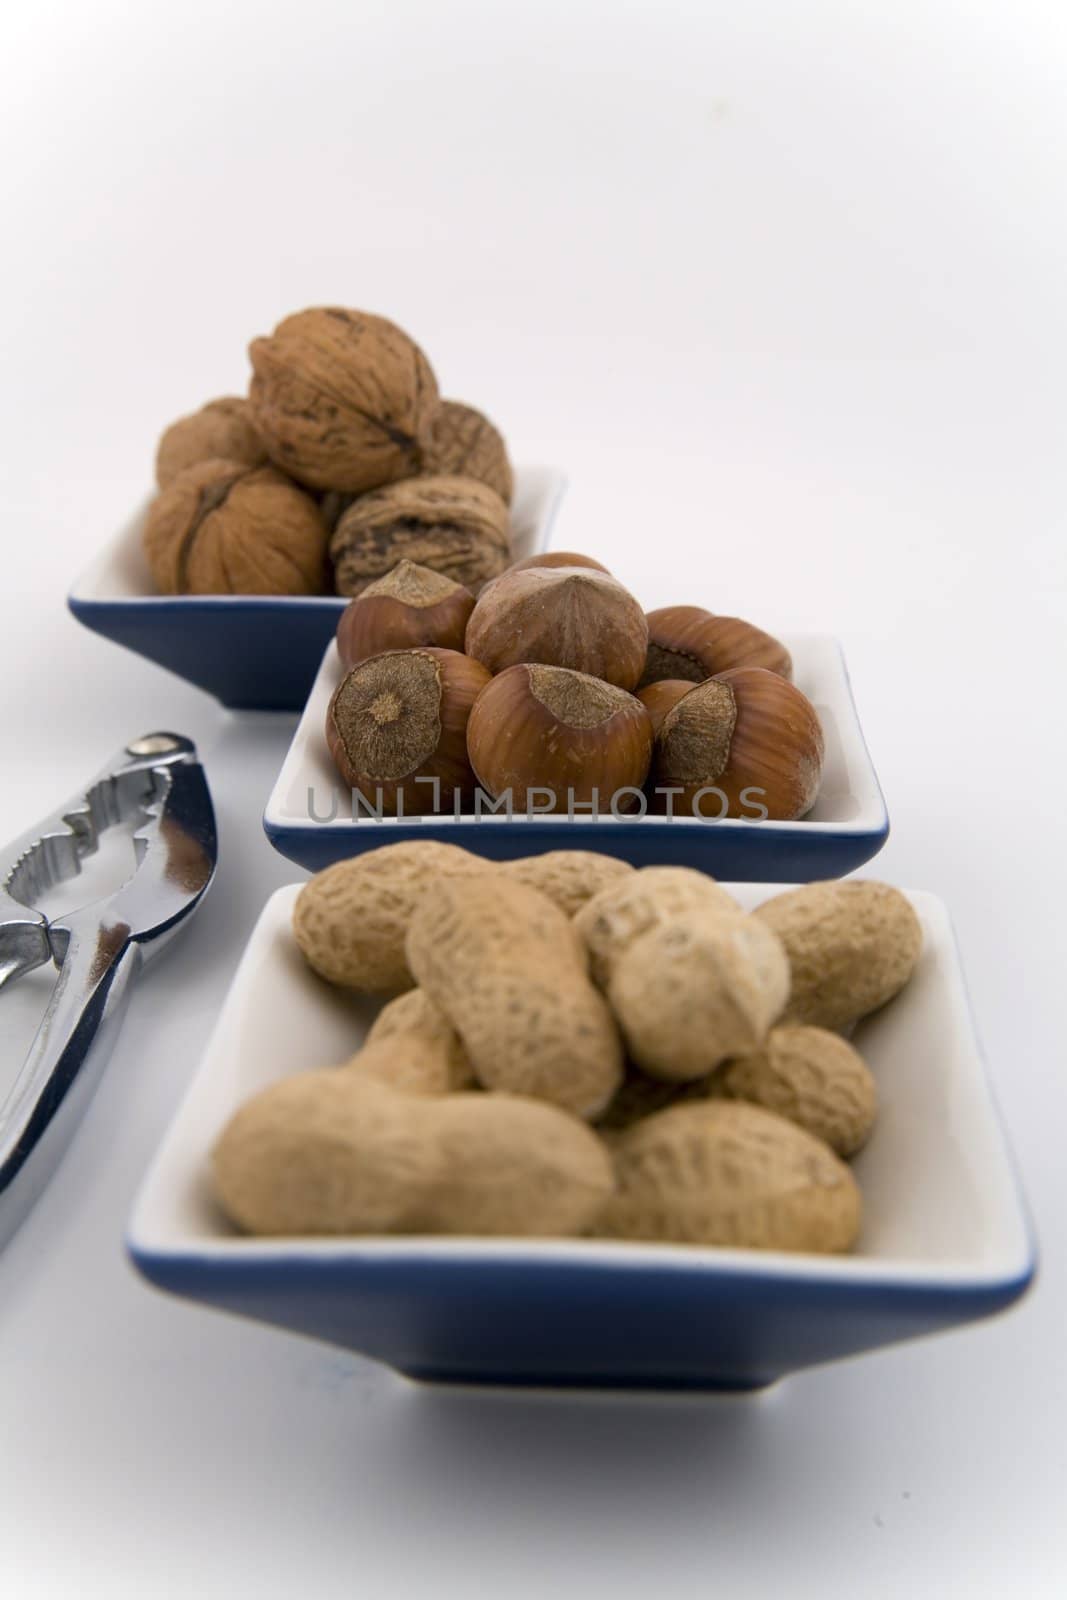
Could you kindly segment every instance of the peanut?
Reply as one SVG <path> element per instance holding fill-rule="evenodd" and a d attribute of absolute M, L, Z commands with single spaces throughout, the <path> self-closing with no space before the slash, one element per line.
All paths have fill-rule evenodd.
<path fill-rule="evenodd" d="M 779 940 L 754 918 L 705 910 L 688 911 L 654 926 L 632 942 L 614 965 L 607 993 L 634 1062 L 651 1076 L 672 1081 L 687 1081 L 704 1077 L 724 1059 L 759 1048 L 788 997 L 789 965 Z"/>
<path fill-rule="evenodd" d="M 876 1117 L 877 1093 L 874 1079 L 858 1052 L 844 1038 L 821 1028 L 792 1024 L 773 1028 L 760 1052 L 728 1062 L 715 1081 L 714 1093 L 763 1106 L 820 1138 L 842 1157 L 854 1155 L 868 1139 Z"/>
<path fill-rule="evenodd" d="M 544 1236 L 579 1234 L 590 1226 L 613 1190 L 612 1164 L 602 1143 L 582 1122 L 551 1106 L 515 1096 L 458 1093 L 439 1097 L 404 1093 L 349 1071 L 329 1069 L 303 1073 L 271 1085 L 238 1110 L 214 1146 L 213 1169 L 216 1192 L 229 1218 L 245 1232 L 267 1235 L 415 1233 Z"/>
<path fill-rule="evenodd" d="M 606 1003 L 587 978 L 584 949 L 567 916 L 542 893 L 500 875 L 439 880 L 425 890 L 415 910 L 408 933 L 407 956 L 412 973 L 458 1032 L 482 1087 L 532 1095 L 589 1119 L 601 1113 L 622 1080 L 622 1055 L 618 1033 Z"/>
<path fill-rule="evenodd" d="M 599 1218 L 596 1232 L 617 1238 L 790 1251 L 836 1252 L 846 1250 L 858 1236 L 861 1208 L 859 1190 L 848 1167 L 820 1140 L 770 1112 L 747 1104 L 712 1100 L 675 1107 L 644 1119 L 612 1141 L 618 1190 Z"/>
<path fill-rule="evenodd" d="M 363 1047 L 347 1065 L 352 1070 L 370 1074 L 392 1086 L 414 1092 L 442 1094 L 468 1088 L 473 1084 L 473 1072 L 461 1041 L 443 1014 L 423 990 L 416 988 L 397 997 L 384 1007 L 369 1030 Z"/>
<path fill-rule="evenodd" d="M 669 867 L 644 868 L 595 894 L 576 914 L 575 925 L 589 949 L 591 976 L 599 988 L 607 989 L 614 965 L 633 941 L 650 928 L 688 910 L 705 910 L 741 915 L 739 905 L 713 878 L 692 869 Z"/>
<path fill-rule="evenodd" d="M 504 863 L 500 869 L 504 875 L 539 890 L 555 902 L 571 918 L 594 897 L 611 885 L 634 877 L 634 869 L 629 863 L 611 856 L 584 850 L 557 850 Z"/>
<path fill-rule="evenodd" d="M 762 903 L 752 914 L 779 936 L 786 950 L 791 968 L 791 994 L 782 1019 L 842 1031 L 896 995 L 912 975 L 922 949 L 922 928 L 909 901 L 898 889 L 880 882 L 852 880 L 815 883 L 791 890 Z"/>

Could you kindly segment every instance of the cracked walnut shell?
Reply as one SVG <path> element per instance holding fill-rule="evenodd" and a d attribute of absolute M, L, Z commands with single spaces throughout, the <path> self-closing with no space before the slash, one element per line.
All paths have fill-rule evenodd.
<path fill-rule="evenodd" d="M 392 321 L 366 313 L 338 308 L 312 308 L 285 318 L 271 336 L 254 340 L 249 350 L 253 371 L 249 395 L 254 423 L 272 459 L 300 482 L 316 489 L 360 493 L 420 472 L 438 409 L 438 390 L 433 372 L 421 349 Z"/>
<path fill-rule="evenodd" d="M 275 469 L 217 460 L 189 467 L 161 492 L 149 509 L 143 535 L 146 558 L 157 586 L 164 594 L 319 594 L 324 589 L 326 532 L 315 502 Z"/>
<path fill-rule="evenodd" d="M 354 597 L 405 559 L 442 574 L 473 590 L 505 569 L 510 557 L 508 508 L 498 494 L 473 478 L 442 475 L 413 478 L 359 497 L 340 518 L 330 541 L 337 593 Z"/>

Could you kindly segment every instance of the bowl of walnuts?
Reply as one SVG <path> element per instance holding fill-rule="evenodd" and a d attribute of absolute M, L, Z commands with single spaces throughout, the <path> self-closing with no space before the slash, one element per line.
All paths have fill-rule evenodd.
<path fill-rule="evenodd" d="M 247 395 L 217 398 L 165 429 L 155 462 L 157 489 L 77 580 L 67 600 L 73 616 L 91 629 L 175 672 L 234 708 L 295 710 L 303 706 L 322 655 L 347 601 L 408 558 L 476 589 L 514 563 L 545 548 L 565 482 L 555 468 L 513 468 L 504 439 L 491 421 L 473 406 L 441 398 L 434 372 L 419 346 L 394 323 L 371 313 L 315 307 L 285 318 L 270 336 L 252 340 L 252 374 Z"/>
<path fill-rule="evenodd" d="M 153 1284 L 188 1298 L 350 1348 L 416 1378 L 450 1382 L 707 1390 L 759 1389 L 786 1373 L 982 1318 L 1017 1301 L 1034 1275 L 1034 1243 L 984 1073 L 947 912 L 935 896 L 859 879 L 796 886 L 723 883 L 686 867 L 633 867 L 595 851 L 563 850 L 497 864 L 447 843 L 402 842 L 346 860 L 270 898 L 251 939 L 197 1077 L 144 1182 L 127 1234 L 132 1259 Z"/>

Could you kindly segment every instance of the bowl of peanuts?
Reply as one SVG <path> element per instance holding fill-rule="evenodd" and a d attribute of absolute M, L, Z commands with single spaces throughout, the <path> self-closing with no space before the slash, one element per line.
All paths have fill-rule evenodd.
<path fill-rule="evenodd" d="M 348 859 L 271 896 L 253 932 L 198 1074 L 142 1185 L 126 1238 L 134 1265 L 159 1289 L 345 1347 L 420 1381 L 542 1387 L 730 1392 L 760 1390 L 789 1373 L 994 1314 L 1023 1295 L 1036 1269 L 1032 1232 L 985 1075 L 947 911 L 934 895 L 858 879 L 795 885 L 721 883 L 688 867 L 644 867 L 587 851 L 551 852 L 501 864 L 431 840 L 398 843 Z"/>

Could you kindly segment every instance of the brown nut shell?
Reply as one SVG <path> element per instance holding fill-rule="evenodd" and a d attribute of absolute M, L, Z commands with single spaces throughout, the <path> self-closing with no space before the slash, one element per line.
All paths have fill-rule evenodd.
<path fill-rule="evenodd" d="M 814 883 L 778 895 L 760 905 L 752 914 L 779 935 L 789 958 L 792 977 L 790 999 L 781 1020 L 811 1024 L 830 1029 L 843 1029 L 893 998 L 910 979 L 922 950 L 922 926 L 908 898 L 893 886 L 875 881 L 851 880 Z"/>
<path fill-rule="evenodd" d="M 248 400 L 242 397 L 223 397 L 207 403 L 197 411 L 174 422 L 165 430 L 159 442 L 155 463 L 156 481 L 161 489 L 167 487 L 186 468 L 210 460 L 226 460 L 254 466 L 268 464 L 269 457 L 264 445 L 253 425 Z"/>
<path fill-rule="evenodd" d="M 508 506 L 494 491 L 470 477 L 422 476 L 359 497 L 343 512 L 329 543 L 338 594 L 356 596 L 405 558 L 442 574 L 473 590 L 505 569 L 511 552 Z"/>
<path fill-rule="evenodd" d="M 674 812 L 714 818 L 722 816 L 760 818 L 787 820 L 802 817 L 816 801 L 821 777 L 825 741 L 817 714 L 805 695 L 785 678 L 762 668 L 743 668 L 727 672 L 694 687 L 664 718 L 656 742 L 652 767 L 653 799 L 663 806 L 671 789 Z"/>
<path fill-rule="evenodd" d="M 678 679 L 663 679 L 647 685 L 637 691 L 637 697 L 649 712 L 652 723 L 654 735 L 658 735 L 666 716 L 680 700 L 694 688 L 693 681 Z"/>
<path fill-rule="evenodd" d="M 163 594 L 320 594 L 324 586 L 326 533 L 315 501 L 276 469 L 225 461 L 207 461 L 182 471 L 150 506 L 143 532 L 144 551 L 154 580 Z"/>
<path fill-rule="evenodd" d="M 573 567 L 582 567 L 603 572 L 610 575 L 609 569 L 601 562 L 589 556 L 569 551 L 545 551 L 515 563 L 508 569 L 511 573 L 542 568 Z"/>
<path fill-rule="evenodd" d="M 490 680 L 484 668 L 458 652 L 429 647 L 411 650 L 383 652 L 356 665 L 346 674 L 332 696 L 327 714 L 326 737 L 335 765 L 346 784 L 363 796 L 369 807 L 384 814 L 450 812 L 473 792 L 474 781 L 466 746 L 467 719 L 480 691 Z"/>
<path fill-rule="evenodd" d="M 758 1106 L 713 1100 L 679 1105 L 639 1121 L 613 1141 L 617 1191 L 598 1221 L 597 1232 L 613 1237 L 725 1247 L 827 1253 L 846 1251 L 857 1238 L 861 1216 L 860 1193 L 850 1170 L 821 1140 Z"/>
<path fill-rule="evenodd" d="M 716 1077 L 713 1093 L 763 1106 L 820 1138 L 842 1157 L 852 1156 L 866 1143 L 875 1121 L 878 1098 L 874 1079 L 859 1053 L 840 1035 L 818 1027 L 791 1024 L 773 1027 L 760 1051 L 727 1063 Z"/>
<path fill-rule="evenodd" d="M 595 801 L 599 811 L 630 810 L 640 795 L 622 795 L 622 791 L 639 791 L 648 770 L 653 738 L 648 713 L 632 695 L 599 679 L 558 667 L 516 664 L 492 679 L 478 697 L 468 723 L 468 753 L 480 785 L 497 800 L 510 791 L 512 807 L 522 811 L 567 811 L 571 805 L 587 807 Z"/>
<path fill-rule="evenodd" d="M 507 503 L 511 502 L 514 486 L 513 472 L 504 439 L 487 417 L 475 408 L 455 401 L 445 400 L 438 406 L 424 459 L 423 470 L 431 474 L 470 477 L 484 483 Z"/>
<path fill-rule="evenodd" d="M 543 567 L 507 571 L 480 596 L 467 626 L 466 651 L 496 673 L 519 663 L 537 663 L 585 673 L 627 690 L 634 689 L 644 664 L 647 644 L 647 625 L 639 604 L 613 577 L 591 568 Z"/>
<path fill-rule="evenodd" d="M 255 426 L 273 460 L 301 482 L 315 489 L 363 492 L 420 471 L 437 411 L 439 394 L 432 370 L 420 348 L 393 322 L 367 313 L 336 308 L 312 308 L 285 318 L 269 337 L 254 339 L 249 352 L 253 368 L 249 397 Z"/>
<path fill-rule="evenodd" d="M 681 679 L 697 682 L 740 667 L 761 667 L 791 680 L 792 664 L 790 654 L 778 639 L 740 618 L 715 615 L 698 606 L 678 605 L 653 610 L 647 617 L 649 631 L 648 654 L 639 687 L 665 679 Z"/>
<path fill-rule="evenodd" d="M 462 652 L 466 624 L 476 602 L 470 591 L 443 575 L 404 559 L 381 579 L 375 581 L 349 603 L 338 622 L 337 645 L 342 665 L 347 669 L 370 656 L 387 650 L 431 646 Z"/>

